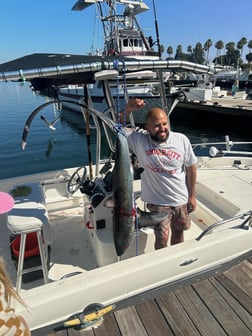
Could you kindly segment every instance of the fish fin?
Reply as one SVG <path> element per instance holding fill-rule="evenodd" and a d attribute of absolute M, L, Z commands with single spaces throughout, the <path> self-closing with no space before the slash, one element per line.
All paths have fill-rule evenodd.
<path fill-rule="evenodd" d="M 138 228 L 147 227 L 152 227 L 160 223 L 167 218 L 168 214 L 164 212 L 157 212 L 151 211 L 153 212 L 143 211 L 139 208 L 137 208 L 137 214 L 138 224 Z"/>

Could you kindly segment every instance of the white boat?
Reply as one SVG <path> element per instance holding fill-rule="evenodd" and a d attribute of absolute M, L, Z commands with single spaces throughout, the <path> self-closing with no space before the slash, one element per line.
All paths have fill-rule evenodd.
<path fill-rule="evenodd" d="M 136 16 L 150 9 L 143 1 L 124 1 L 88 0 L 77 1 L 72 10 L 82 11 L 91 5 L 95 6 L 98 12 L 98 16 L 103 27 L 104 37 L 104 50 L 100 54 L 100 58 L 105 56 L 130 57 L 145 59 L 159 59 L 158 52 L 154 51 L 148 40 L 143 34 Z M 140 79 L 137 83 L 128 84 L 128 91 L 130 96 L 137 95 L 148 97 L 158 95 L 157 89 L 156 72 L 145 71 L 135 76 L 132 73 L 131 78 Z M 79 102 L 83 100 L 84 92 L 83 85 L 69 85 L 58 90 L 58 95 L 61 100 L 66 100 L 69 102 L 63 102 L 63 106 L 76 112 L 81 113 L 81 107 L 70 102 Z M 103 84 L 102 79 L 89 85 L 89 91 L 93 102 L 98 109 L 104 111 L 108 108 L 108 104 L 106 100 L 102 89 Z M 120 95 L 123 100 L 124 94 L 124 85 L 122 80 L 117 79 L 111 82 L 112 88 L 112 97 Z M 149 77 L 150 76 L 154 82 L 140 84 L 143 78 Z"/>
<path fill-rule="evenodd" d="M 115 189 L 114 160 L 99 161 L 101 124 L 97 123 L 97 165 L 83 168 L 63 168 L 59 170 L 32 175 L 12 178 L 0 181 L 0 190 L 14 195 L 15 204 L 11 212 L 0 217 L 1 241 L 1 251 L 8 265 L 9 272 L 18 292 L 29 307 L 28 309 L 15 302 L 16 312 L 25 316 L 34 335 L 42 335 L 53 328 L 67 328 L 71 325 L 80 328 L 90 327 L 94 323 L 101 322 L 100 315 L 113 309 L 118 309 L 139 301 L 199 280 L 222 271 L 251 255 L 252 223 L 251 201 L 252 197 L 252 161 L 251 152 L 233 151 L 231 147 L 245 143 L 234 143 L 227 138 L 221 144 L 195 144 L 195 149 L 204 146 L 210 146 L 210 156 L 199 156 L 197 174 L 197 210 L 192 214 L 193 226 L 186 234 L 186 242 L 154 252 L 154 235 L 152 227 L 142 227 L 135 230 L 129 247 L 122 253 L 117 252 L 114 230 L 114 221 L 113 208 L 107 207 L 106 203 L 111 197 Z M 29 257 L 37 248 L 31 245 L 25 248 L 25 267 L 23 276 L 14 266 L 17 262 L 18 250 L 17 236 L 13 236 L 10 230 L 25 233 L 31 225 L 29 240 L 33 240 L 32 233 L 34 227 L 42 224 L 44 244 L 42 248 L 45 253 L 44 268 L 38 279 L 39 268 L 36 256 Z M 145 211 L 145 206 L 137 196 L 141 193 L 141 180 L 133 180 L 133 188 L 137 206 Z M 109 126 L 115 124 L 91 107 L 94 120 L 101 118 Z M 120 167 L 130 179 L 131 174 L 127 167 L 128 159 L 123 155 L 124 164 Z M 84 321 L 83 314 L 95 312 L 90 318 Z M 76 314 L 82 311 L 82 323 Z M 125 194 L 126 201 L 132 195 Z M 106 140 L 111 140 L 109 131 Z M 224 144 L 224 149 L 216 149 Z M 123 182 L 118 180 L 118 187 Z"/>
<path fill-rule="evenodd" d="M 223 89 L 228 89 L 230 90 L 234 82 L 237 81 L 239 82 L 239 88 L 248 92 L 250 91 L 252 83 L 251 84 L 252 74 L 250 69 L 243 71 L 242 72 L 240 68 L 235 69 L 231 67 L 229 68 L 231 69 L 225 69 L 225 68 L 218 71 L 218 68 L 216 68 L 216 73 L 211 76 L 210 77 L 210 81 L 216 85 L 216 86 L 220 86 Z"/>
<path fill-rule="evenodd" d="M 73 6 L 72 10 L 82 10 L 87 8 L 91 5 L 96 5 L 98 9 L 98 16 L 103 25 L 104 37 L 104 49 L 99 59 L 107 56 L 120 57 L 114 60 L 115 66 L 119 62 L 124 63 L 125 59 L 153 60 L 157 60 L 161 59 L 158 31 L 157 28 L 157 41 L 153 44 L 152 38 L 145 37 L 136 16 L 150 9 L 143 1 L 121 0 L 114 1 L 98 0 L 80 0 Z M 105 111 L 112 107 L 117 107 L 121 110 L 123 106 L 126 84 L 128 97 L 139 97 L 145 99 L 146 107 L 140 116 L 133 114 L 135 124 L 144 124 L 145 114 L 150 107 L 156 106 L 161 104 L 162 94 L 164 94 L 171 114 L 178 101 L 174 102 L 174 97 L 170 93 L 170 87 L 167 85 L 164 93 L 161 93 L 160 80 L 168 84 L 169 78 L 174 71 L 182 71 L 189 74 L 193 73 L 195 78 L 195 73 L 202 73 L 203 68 L 193 63 L 189 66 L 190 62 L 178 61 L 174 61 L 174 64 L 167 68 L 166 71 L 161 73 L 156 71 L 146 70 L 124 74 L 120 76 L 112 75 L 107 73 L 107 83 L 110 87 L 112 98 L 109 102 L 106 100 L 104 92 L 104 78 L 96 78 L 94 83 L 88 85 L 89 94 L 95 107 L 101 111 Z M 63 100 L 63 106 L 78 113 L 82 113 L 79 105 L 71 103 L 82 102 L 85 98 L 85 92 L 83 84 L 69 85 L 59 88 L 58 93 L 59 100 Z M 154 51 L 153 47 L 157 42 L 159 52 Z"/>
<path fill-rule="evenodd" d="M 145 205 L 140 199 L 141 179 L 133 179 L 128 149 L 113 109 L 105 113 L 93 109 L 87 89 L 87 102 L 81 106 L 84 118 L 89 112 L 96 130 L 97 142 L 95 163 L 84 167 L 64 167 L 60 170 L 0 180 L 0 191 L 13 195 L 15 202 L 13 209 L 0 216 L 0 249 L 5 258 L 12 281 L 28 308 L 13 302 L 17 313 L 25 317 L 34 335 L 44 335 L 54 328 L 89 328 L 102 322 L 102 315 L 114 309 L 119 309 L 199 280 L 223 271 L 238 262 L 251 256 L 252 223 L 251 194 L 252 167 L 251 143 L 234 143 L 227 138 L 220 144 L 200 144 L 195 146 L 195 151 L 201 147 L 210 146 L 210 155 L 198 153 L 197 186 L 197 209 L 192 215 L 192 228 L 186 232 L 185 242 L 155 251 L 153 228 L 142 224 L 137 207 L 145 211 Z M 112 67 L 111 61 L 80 64 L 74 67 L 66 66 L 61 68 L 61 76 L 72 74 L 78 70 L 82 74 L 91 73 L 100 76 Z M 21 75 L 19 70 L 1 73 L 0 80 L 18 80 L 22 74 L 29 80 L 37 77 L 38 73 L 46 78 L 58 77 L 59 68 L 25 69 Z M 175 62 L 130 60 L 119 66 L 118 72 L 126 66 L 129 72 L 146 69 L 166 71 L 170 64 L 181 66 Z M 110 199 L 122 186 L 126 188 L 126 192 L 120 194 L 114 201 L 129 203 L 131 217 L 127 216 L 127 225 L 122 225 L 123 229 L 127 228 L 127 233 L 121 236 L 115 228 L 118 220 L 125 220 Z M 50 100 L 31 113 L 24 128 L 22 145 L 25 149 L 30 124 L 43 108 L 56 102 Z M 107 160 L 101 160 L 101 145 L 104 141 L 108 142 L 112 153 Z M 250 146 L 245 152 L 234 147 L 245 145 Z M 43 117 L 43 121 L 52 129 L 55 125 Z M 146 211 L 145 217 L 151 215 L 153 220 L 159 219 Z M 21 239 L 19 235 L 27 238 L 27 244 Z M 23 264 L 20 257 L 23 253 L 25 259 Z M 39 239 L 38 244 L 34 238 L 35 233 Z M 107 97 L 111 96 L 108 84 Z M 42 257 L 38 264 L 38 252 Z M 206 67 L 202 66 L 201 71 L 206 71 Z M 121 147 L 115 146 L 118 141 Z"/>

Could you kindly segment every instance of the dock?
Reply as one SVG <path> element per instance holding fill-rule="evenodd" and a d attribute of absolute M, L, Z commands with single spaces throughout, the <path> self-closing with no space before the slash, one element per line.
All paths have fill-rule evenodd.
<path fill-rule="evenodd" d="M 234 266 L 228 270 L 221 274 L 217 274 L 213 277 L 196 282 L 189 286 L 183 287 L 151 300 L 138 303 L 133 306 L 118 310 L 104 316 L 104 321 L 99 327 L 81 331 L 70 329 L 63 331 L 50 333 L 46 336 L 75 336 L 79 335 L 86 336 L 167 336 L 171 335 L 182 336 L 220 336 L 224 335 L 235 336 L 239 335 L 246 336 L 252 336 L 252 257 Z"/>
<path fill-rule="evenodd" d="M 225 116 L 236 117 L 241 117 L 241 116 L 245 117 L 252 118 L 252 100 L 247 99 L 228 97 L 230 98 L 225 98 L 213 97 L 211 101 L 199 102 L 195 101 L 191 102 L 182 102 L 178 104 L 178 107 L 183 108 L 187 108 L 194 109 L 202 111 L 214 113 Z"/>
<path fill-rule="evenodd" d="M 208 125 L 207 127 L 215 129 L 218 128 L 229 132 L 233 131 L 238 134 L 251 136 L 251 127 L 250 127 L 252 119 L 252 100 L 247 99 L 235 98 L 230 97 L 226 98 L 213 97 L 212 100 L 203 102 L 197 101 L 191 101 L 179 102 L 171 114 L 170 119 L 172 123 L 181 121 L 184 123 L 203 126 Z"/>

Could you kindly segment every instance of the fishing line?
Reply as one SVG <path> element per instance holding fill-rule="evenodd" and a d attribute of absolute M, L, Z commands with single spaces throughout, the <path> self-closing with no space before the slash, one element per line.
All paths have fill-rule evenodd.
<path fill-rule="evenodd" d="M 126 77 L 126 66 L 124 60 L 122 60 L 123 66 L 123 91 L 124 95 L 123 106 L 123 115 L 124 119 L 123 121 L 123 125 L 126 125 L 126 113 L 127 97 L 128 99 L 127 94 Z"/>
<path fill-rule="evenodd" d="M 123 121 L 123 125 L 126 125 L 126 107 L 128 95 L 127 94 L 126 72 L 126 67 L 125 62 L 126 61 L 122 60 L 121 61 L 123 65 L 123 75 L 122 73 L 123 83 L 122 87 L 123 91 L 123 106 L 122 111 L 124 119 Z M 120 84 L 119 75 L 117 75 L 116 83 L 117 89 L 116 93 L 117 107 L 117 120 L 118 124 L 121 124 L 121 120 L 120 97 Z M 119 61 L 114 59 L 113 64 L 114 69 L 118 71 L 119 73 Z"/>
<path fill-rule="evenodd" d="M 119 85 L 119 75 L 117 75 L 116 80 L 116 88 L 117 86 L 116 93 L 116 97 L 117 105 L 116 103 L 117 109 L 117 121 L 119 125 L 120 123 L 120 111 L 119 113 L 120 107 L 120 93 L 119 88 L 120 90 Z M 119 67 L 119 61 L 114 59 L 113 64 L 114 69 L 118 71 Z"/>
<path fill-rule="evenodd" d="M 136 240 L 136 256 L 138 256 L 139 248 L 139 226 L 138 215 L 137 210 L 136 197 L 134 192 L 134 205 L 135 221 L 135 226 L 136 236 L 135 234 Z"/>

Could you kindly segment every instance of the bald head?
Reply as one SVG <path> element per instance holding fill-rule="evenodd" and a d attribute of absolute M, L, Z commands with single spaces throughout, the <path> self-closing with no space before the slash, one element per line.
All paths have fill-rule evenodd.
<path fill-rule="evenodd" d="M 155 107 L 155 108 L 150 109 L 146 117 L 146 129 L 149 133 L 152 139 L 157 142 L 161 143 L 167 140 L 169 133 L 169 126 L 168 117 L 165 111 L 164 111 L 160 108 Z"/>
<path fill-rule="evenodd" d="M 167 118 L 168 120 L 166 112 L 161 109 L 162 108 L 154 107 L 156 108 L 151 108 L 148 112 L 146 116 L 146 123 L 152 122 L 157 119 L 162 118 Z"/>

